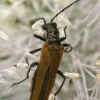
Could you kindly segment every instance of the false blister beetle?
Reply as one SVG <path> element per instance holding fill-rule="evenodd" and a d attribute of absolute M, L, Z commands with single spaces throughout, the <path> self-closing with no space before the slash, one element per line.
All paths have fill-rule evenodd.
<path fill-rule="evenodd" d="M 70 44 L 64 43 L 66 44 L 62 44 L 60 43 L 66 39 L 66 34 L 65 32 L 67 25 L 64 29 L 65 37 L 59 38 L 59 31 L 57 27 L 57 24 L 54 22 L 53 21 L 59 14 L 72 5 L 77 2 L 81 0 L 77 0 L 73 2 L 73 3 L 66 7 L 58 13 L 51 19 L 50 23 L 46 23 L 45 19 L 43 18 L 39 18 L 35 20 L 32 21 L 35 22 L 41 19 L 44 21 L 44 24 L 41 26 L 44 31 L 46 32 L 46 35 L 43 37 L 40 36 L 36 34 L 34 34 L 34 38 L 35 37 L 43 41 L 44 41 L 44 43 L 42 47 L 43 48 L 40 48 L 30 51 L 31 54 L 33 54 L 41 50 L 40 60 L 38 64 L 38 62 L 34 62 L 30 65 L 30 69 L 29 67 L 26 77 L 26 78 L 19 82 L 13 84 L 12 86 L 13 86 L 22 82 L 29 78 L 29 73 L 32 67 L 37 66 L 37 68 L 32 79 L 30 93 L 31 91 L 30 99 L 28 100 L 48 100 L 49 96 L 54 84 L 56 78 L 56 74 L 59 74 L 63 79 L 63 81 L 61 85 L 57 91 L 54 95 L 56 96 L 58 94 L 62 87 L 64 83 L 66 78 L 60 70 L 58 70 L 59 65 L 62 57 L 63 52 L 65 52 L 67 53 L 71 51 L 72 50 L 72 46 L 71 48 Z M 26 61 L 28 65 L 29 65 L 27 57 L 26 56 Z M 31 21 L 30 23 L 32 23 Z"/>

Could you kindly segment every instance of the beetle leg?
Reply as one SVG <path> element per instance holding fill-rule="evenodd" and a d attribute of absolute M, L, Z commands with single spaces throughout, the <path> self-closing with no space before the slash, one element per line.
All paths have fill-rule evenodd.
<path fill-rule="evenodd" d="M 65 31 L 67 27 L 66 25 L 64 29 L 65 37 L 60 38 L 60 42 L 65 40 L 66 38 L 66 31 Z"/>
<path fill-rule="evenodd" d="M 29 52 L 29 53 L 33 54 L 41 50 L 41 48 L 39 48 L 34 50 L 33 50 Z M 26 62 L 28 65 L 29 67 L 28 57 L 26 57 Z"/>
<path fill-rule="evenodd" d="M 46 40 L 45 38 L 40 36 L 36 34 L 33 35 L 33 36 L 43 41 L 47 41 Z"/>
<path fill-rule="evenodd" d="M 63 44 L 64 47 L 66 47 L 64 51 L 64 52 L 68 53 L 68 52 L 72 51 L 73 47 L 71 46 L 69 45 L 71 44 Z M 65 31 L 67 27 L 66 25 L 64 29 L 65 37 L 60 38 L 60 42 L 65 40 L 66 38 L 66 32 Z M 70 50 L 69 48 L 70 46 Z M 68 51 L 68 49 L 69 49 L 69 50 Z"/>
<path fill-rule="evenodd" d="M 57 73 L 64 79 L 61 85 L 57 91 L 54 95 L 56 96 L 60 91 L 64 83 L 66 78 L 60 70 L 58 70 Z"/>
<path fill-rule="evenodd" d="M 33 54 L 41 50 L 41 48 L 39 48 L 34 50 L 33 50 L 29 52 L 29 53 Z M 26 62 L 28 65 L 29 67 L 28 59 L 26 56 Z"/>
<path fill-rule="evenodd" d="M 33 50 L 29 52 L 29 53 L 33 54 L 41 50 L 41 48 L 39 48 L 34 50 Z M 29 67 L 28 57 L 26 57 L 26 62 L 28 65 Z"/>
<path fill-rule="evenodd" d="M 32 67 L 37 66 L 35 65 L 39 65 L 39 63 L 37 62 L 35 62 L 31 64 L 30 67 L 27 72 L 26 78 L 25 78 L 22 80 L 16 83 L 12 84 L 11 88 L 12 86 L 13 88 L 13 86 L 21 83 L 27 79 L 29 78 L 29 73 Z"/>
<path fill-rule="evenodd" d="M 64 50 L 65 53 L 67 53 L 71 51 L 72 51 L 73 47 L 71 46 L 69 45 L 71 44 L 63 44 L 64 47 L 66 47 Z"/>
<path fill-rule="evenodd" d="M 41 50 L 41 48 L 39 48 L 34 50 L 33 50 L 29 52 L 29 53 L 33 54 Z M 28 65 L 29 67 L 28 59 L 26 56 L 26 62 Z M 12 65 L 15 67 L 17 67 L 17 64 L 14 64 L 16 65 Z"/>
<path fill-rule="evenodd" d="M 41 50 L 41 48 L 39 48 L 34 50 L 33 50 L 29 52 L 29 53 L 33 54 Z"/>

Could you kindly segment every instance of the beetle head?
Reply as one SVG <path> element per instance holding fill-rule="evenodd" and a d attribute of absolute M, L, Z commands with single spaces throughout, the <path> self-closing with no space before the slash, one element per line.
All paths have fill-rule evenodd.
<path fill-rule="evenodd" d="M 57 28 L 57 24 L 53 22 L 51 23 L 49 23 L 42 25 L 42 29 L 46 32 L 46 37 L 48 42 L 55 42 L 59 40 L 59 33 Z"/>

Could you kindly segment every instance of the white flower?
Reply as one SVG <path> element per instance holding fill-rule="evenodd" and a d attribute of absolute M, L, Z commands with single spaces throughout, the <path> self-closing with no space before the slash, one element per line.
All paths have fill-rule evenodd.
<path fill-rule="evenodd" d="M 65 37 L 64 28 L 60 27 L 62 28 L 58 28 L 59 32 L 59 36 L 60 38 Z"/>
<path fill-rule="evenodd" d="M 65 72 L 64 75 L 65 76 L 72 78 L 77 78 L 81 76 L 81 75 L 78 74 L 80 73 L 73 73 Z"/>
<path fill-rule="evenodd" d="M 26 56 L 30 57 L 34 60 L 36 61 L 37 59 L 37 57 L 28 52 L 26 52 L 25 55 Z"/>
<path fill-rule="evenodd" d="M 9 40 L 8 36 L 2 31 L 0 31 L 0 37 L 4 39 L 5 40 Z"/>
<path fill-rule="evenodd" d="M 100 66 L 100 61 L 99 59 L 96 63 L 96 66 Z"/>
<path fill-rule="evenodd" d="M 2 77 L 1 73 L 0 75 L 0 83 L 6 85 L 10 84 L 7 82 L 9 81 L 7 81 L 3 78 Z"/>
<path fill-rule="evenodd" d="M 24 63 L 18 63 L 17 66 L 19 68 L 24 68 L 28 66 L 28 64 Z"/>
<path fill-rule="evenodd" d="M 34 25 L 33 23 L 32 28 L 34 30 L 39 30 L 40 27 L 44 24 L 43 20 L 41 20 L 37 21 Z"/>
<path fill-rule="evenodd" d="M 19 76 L 15 71 L 8 69 L 3 70 L 6 71 L 12 76 L 16 79 L 19 79 Z"/>
<path fill-rule="evenodd" d="M 40 28 L 38 31 L 34 31 L 34 34 L 36 34 L 43 37 L 43 33 L 44 34 L 42 30 Z"/>
<path fill-rule="evenodd" d="M 61 13 L 58 17 L 59 21 L 59 25 L 63 27 L 68 26 L 72 25 L 70 24 L 72 23 L 68 20 L 67 15 L 66 17 L 64 13 Z"/>
<path fill-rule="evenodd" d="M 54 0 L 59 4 L 64 4 L 68 5 L 70 2 L 70 0 Z"/>
<path fill-rule="evenodd" d="M 49 97 L 49 99 L 47 100 L 54 100 L 55 97 L 54 94 L 50 94 Z"/>

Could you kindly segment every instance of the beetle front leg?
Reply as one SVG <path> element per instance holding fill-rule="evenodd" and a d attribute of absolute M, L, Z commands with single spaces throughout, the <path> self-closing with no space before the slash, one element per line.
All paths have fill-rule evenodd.
<path fill-rule="evenodd" d="M 16 83 L 12 84 L 11 88 L 12 86 L 13 88 L 13 86 L 21 83 L 30 77 L 29 76 L 29 75 L 31 68 L 37 65 L 39 65 L 39 63 L 37 62 L 35 62 L 31 64 L 30 67 L 27 72 L 26 76 L 27 77 L 22 80 Z"/>
<path fill-rule="evenodd" d="M 40 36 L 36 34 L 33 35 L 33 36 L 43 41 L 47 41 L 46 40 L 45 38 Z"/>

